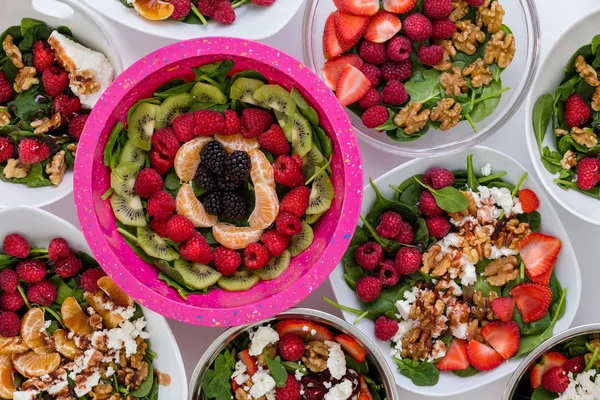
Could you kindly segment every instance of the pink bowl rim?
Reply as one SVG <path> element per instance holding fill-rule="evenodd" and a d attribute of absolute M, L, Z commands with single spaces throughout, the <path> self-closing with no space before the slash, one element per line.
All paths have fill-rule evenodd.
<path fill-rule="evenodd" d="M 342 167 L 346 178 L 339 221 L 330 241 L 317 261 L 296 282 L 277 294 L 257 302 L 235 308 L 214 309 L 198 307 L 170 300 L 145 286 L 128 270 L 124 268 L 104 236 L 95 213 L 91 173 L 98 142 L 86 139 L 83 135 L 78 148 L 78 155 L 74 171 L 74 196 L 76 211 L 79 221 L 89 221 L 80 227 L 96 259 L 109 276 L 119 276 L 119 286 L 139 303 L 168 318 L 191 324 L 210 326 L 235 326 L 256 321 L 256 312 L 260 309 L 260 319 L 269 318 L 292 307 L 307 297 L 319 287 L 336 267 L 346 250 L 356 226 L 360 214 L 362 195 L 356 196 L 355 187 L 362 187 L 363 172 L 358 142 L 344 110 L 331 90 L 304 64 L 282 51 L 264 44 L 248 40 L 224 37 L 192 39 L 171 44 L 157 50 L 138 60 L 114 80 L 109 91 L 104 94 L 92 112 L 91 119 L 108 120 L 114 110 L 111 106 L 103 108 L 104 103 L 119 104 L 131 89 L 125 82 L 136 82 L 145 78 L 149 72 L 143 66 L 155 58 L 177 60 L 192 48 L 197 56 L 216 55 L 226 55 L 249 58 L 248 53 L 261 60 L 278 59 L 278 70 L 291 77 L 325 109 L 334 132 L 353 132 L 339 141 Z M 313 284 L 303 287 L 304 291 L 294 289 L 309 276 Z M 153 68 L 164 69 L 170 62 L 157 64 Z M 157 295 L 162 299 L 156 303 Z"/>

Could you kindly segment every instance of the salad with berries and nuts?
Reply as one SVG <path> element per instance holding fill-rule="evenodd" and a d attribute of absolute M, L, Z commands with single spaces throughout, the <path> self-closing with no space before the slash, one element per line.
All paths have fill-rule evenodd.
<path fill-rule="evenodd" d="M 566 293 L 554 275 L 554 265 L 561 249 L 561 241 L 557 238 L 540 233 L 541 215 L 536 211 L 540 204 L 538 197 L 531 189 L 521 189 L 526 173 L 515 186 L 503 180 L 504 172 L 493 172 L 491 164 L 485 164 L 477 174 L 469 154 L 466 170 L 450 171 L 443 168 L 433 168 L 420 175 L 412 176 L 393 189 L 397 193 L 394 199 L 384 198 L 373 183 L 376 199 L 354 236 L 344 259 L 344 278 L 361 302 L 362 309 L 354 309 L 327 301 L 348 312 L 373 320 L 375 338 L 390 343 L 390 353 L 400 372 L 418 386 L 432 386 L 437 384 L 440 371 L 453 371 L 457 376 L 466 377 L 498 367 L 508 359 L 525 355 L 551 336 L 554 326 L 564 313 Z"/>
<path fill-rule="evenodd" d="M 338 10 L 330 14 L 325 24 L 323 35 L 323 50 L 326 61 L 322 71 L 325 81 L 343 105 L 361 118 L 364 126 L 385 133 L 391 140 L 403 142 L 412 141 L 424 135 L 430 127 L 444 131 L 449 130 L 465 119 L 476 132 L 475 124 L 491 115 L 498 105 L 503 93 L 510 89 L 502 84 L 501 74 L 510 64 L 515 54 L 515 39 L 510 29 L 502 23 L 506 12 L 498 0 L 385 0 L 381 11 L 379 0 L 333 0 Z"/>
<path fill-rule="evenodd" d="M 152 364 L 156 356 L 149 348 L 150 333 L 146 329 L 146 322 L 142 309 L 105 274 L 93 258 L 83 252 L 73 252 L 63 238 L 54 238 L 46 248 L 32 248 L 26 238 L 15 233 L 4 237 L 0 257 L 0 400 L 41 398 L 64 399 L 121 399 L 158 400 L 159 373 L 154 371 Z"/>
<path fill-rule="evenodd" d="M 19 25 L 8 28 L 0 36 L 1 47 L 0 52 L 0 181 L 24 184 L 30 187 L 59 186 L 63 180 L 67 169 L 73 166 L 78 142 L 91 109 L 113 80 L 114 69 L 105 56 L 74 41 L 72 31 L 67 26 L 60 26 L 53 30 L 41 21 L 25 17 Z"/>
<path fill-rule="evenodd" d="M 157 90 L 152 98 L 140 100 L 129 110 L 126 129 L 119 121 L 105 144 L 104 163 L 111 171 L 111 187 L 102 198 L 109 198 L 118 224 L 118 231 L 142 259 L 157 266 L 160 271 L 159 278 L 178 291 L 183 298 L 192 293 L 203 293 L 216 286 L 228 291 L 246 291 L 259 282 L 277 279 L 288 268 L 291 259 L 310 247 L 314 238 L 312 227 L 331 206 L 335 193 L 331 180 L 329 166 L 333 150 L 332 141 L 319 124 L 319 116 L 296 89 L 289 90 L 271 82 L 255 70 L 243 70 L 233 74 L 234 61 L 226 60 L 193 69 L 197 78 L 189 82 L 178 80 L 170 82 Z"/>

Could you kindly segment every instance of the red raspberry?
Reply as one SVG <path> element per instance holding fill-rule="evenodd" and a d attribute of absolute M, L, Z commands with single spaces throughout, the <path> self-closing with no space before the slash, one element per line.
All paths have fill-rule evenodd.
<path fill-rule="evenodd" d="M 57 296 L 57 288 L 53 284 L 48 281 L 42 281 L 37 283 L 30 285 L 27 291 L 27 297 L 30 302 L 38 304 L 42 306 L 49 306 L 56 300 Z"/>
<path fill-rule="evenodd" d="M 33 259 L 29 260 L 25 260 L 18 263 L 15 269 L 17 274 L 20 279 L 28 283 L 35 283 L 43 280 L 46 275 L 46 267 L 45 263 L 41 260 L 37 259 Z"/>
<path fill-rule="evenodd" d="M 382 96 L 383 102 L 392 105 L 400 105 L 405 103 L 408 99 L 408 95 L 405 89 L 403 84 L 399 81 L 392 79 L 387 82 L 387 83 L 382 92 Z"/>
<path fill-rule="evenodd" d="M 288 154 L 290 150 L 290 145 L 281 127 L 277 124 L 272 124 L 270 128 L 264 132 L 258 135 L 258 141 L 259 145 L 276 156 L 281 155 Z"/>
<path fill-rule="evenodd" d="M 166 191 L 161 191 L 154 194 L 149 200 L 147 204 L 147 211 L 149 216 L 154 218 L 158 221 L 164 221 L 168 220 L 172 216 L 175 211 L 176 207 L 175 199 Z"/>
<path fill-rule="evenodd" d="M 299 218 L 293 214 L 288 212 L 280 212 L 276 220 L 276 228 L 279 233 L 286 235 L 291 236 L 299 234 L 302 230 L 302 226 L 301 222 Z"/>
<path fill-rule="evenodd" d="M 432 25 L 430 20 L 424 15 L 420 13 L 414 13 L 409 15 L 404 19 L 403 24 L 403 29 L 410 40 L 419 42 L 426 41 L 431 36 L 432 32 Z"/>
<path fill-rule="evenodd" d="M 424 190 L 420 195 L 419 208 L 423 215 L 428 216 L 435 216 L 439 215 L 443 213 L 443 211 L 437 204 L 434 197 L 428 190 Z"/>
<path fill-rule="evenodd" d="M 385 316 L 379 316 L 375 322 L 375 334 L 376 338 L 382 341 L 388 341 L 392 339 L 396 334 L 398 332 L 399 326 L 397 322 Z"/>
<path fill-rule="evenodd" d="M 81 260 L 76 256 L 73 253 L 68 256 L 55 261 L 54 265 L 54 269 L 56 273 L 60 276 L 64 278 L 69 278 L 75 276 L 83 267 Z"/>
<path fill-rule="evenodd" d="M 424 183 L 434 189 L 441 189 L 445 187 L 450 186 L 454 183 L 454 176 L 451 171 L 444 168 L 432 168 L 425 173 L 423 177 L 423 183 Z"/>
<path fill-rule="evenodd" d="M 0 289 L 5 292 L 15 292 L 17 289 L 18 280 L 18 276 L 16 272 L 10 269 L 5 269 L 0 272 Z"/>
<path fill-rule="evenodd" d="M 600 159 L 593 157 L 587 157 L 582 159 L 577 166 L 577 184 L 580 190 L 588 190 L 592 188 L 599 182 L 600 178 Z"/>
<path fill-rule="evenodd" d="M 305 186 L 299 186 L 291 190 L 284 196 L 280 202 L 280 212 L 288 212 L 300 218 L 304 215 L 307 209 L 311 190 Z"/>
<path fill-rule="evenodd" d="M 378 90 L 374 88 L 370 88 L 367 92 L 359 101 L 359 105 L 362 109 L 366 110 L 370 108 L 380 104 L 381 100 L 381 96 Z"/>
<path fill-rule="evenodd" d="M 563 393 L 568 387 L 570 383 L 570 379 L 566 372 L 562 366 L 556 366 L 551 368 L 542 375 L 541 386 L 548 391 L 552 393 Z"/>
<path fill-rule="evenodd" d="M 393 211 L 387 211 L 380 216 L 380 220 L 378 226 L 376 227 L 376 231 L 379 236 L 386 238 L 393 238 L 397 236 L 400 230 L 402 222 L 402 217 L 397 213 Z"/>
<path fill-rule="evenodd" d="M 236 112 L 228 109 L 224 113 L 225 123 L 225 127 L 221 135 L 233 135 L 239 133 L 241 128 L 241 122 Z"/>
<path fill-rule="evenodd" d="M 294 362 L 299 361 L 302 357 L 304 353 L 305 349 L 305 344 L 303 340 L 296 334 L 291 332 L 282 336 L 278 344 L 279 354 L 284 361 L 289 361 Z"/>
<path fill-rule="evenodd" d="M 276 0 L 251 0 L 252 3 L 259 6 L 268 6 L 272 5 L 275 1 Z"/>
<path fill-rule="evenodd" d="M 296 164 L 301 168 L 303 165 L 303 161 L 301 157 L 297 154 L 292 154 L 291 157 Z"/>
<path fill-rule="evenodd" d="M 562 366 L 566 372 L 577 373 L 581 372 L 585 369 L 586 363 L 585 356 L 576 356 L 566 361 Z"/>
<path fill-rule="evenodd" d="M 11 98 L 13 94 L 13 90 L 12 86 L 5 76 L 1 71 L 0 74 L 0 104 L 8 102 Z"/>
<path fill-rule="evenodd" d="M 277 257 L 279 256 L 289 247 L 291 239 L 290 236 L 283 234 L 279 232 L 275 229 L 268 231 L 264 232 L 261 238 L 261 240 L 265 247 L 268 249 L 272 256 Z"/>
<path fill-rule="evenodd" d="M 79 140 L 84 129 L 86 123 L 89 116 L 88 114 L 81 114 L 74 117 L 71 121 L 69 125 L 68 130 L 69 135 L 73 137 L 74 139 Z"/>
<path fill-rule="evenodd" d="M 23 299 L 19 293 L 15 291 L 16 292 L 5 292 L 0 295 L 0 308 L 4 311 L 10 311 L 15 312 L 22 308 L 25 304 Z"/>
<path fill-rule="evenodd" d="M 379 105 L 375 105 L 364 112 L 361 119 L 364 125 L 368 128 L 375 128 L 386 123 L 389 118 L 389 112 L 386 106 Z"/>
<path fill-rule="evenodd" d="M 190 238 L 195 231 L 193 223 L 189 220 L 181 215 L 175 214 L 170 218 L 168 222 L 167 229 L 168 236 L 172 241 L 180 243 Z"/>
<path fill-rule="evenodd" d="M 452 10 L 452 0 L 424 0 L 423 5 L 423 11 L 425 15 L 429 18 L 433 20 L 439 19 L 447 17 L 451 14 Z"/>
<path fill-rule="evenodd" d="M 174 163 L 174 159 L 166 157 L 162 155 L 156 150 L 152 149 L 150 153 L 150 162 L 153 169 L 157 171 L 160 175 L 164 175 L 173 167 Z"/>
<path fill-rule="evenodd" d="M 210 136 L 222 133 L 225 127 L 225 119 L 222 113 L 212 110 L 199 110 L 194 113 L 195 119 L 195 126 L 192 131 L 195 135 L 202 136 Z"/>
<path fill-rule="evenodd" d="M 388 61 L 381 66 L 382 77 L 386 81 L 393 79 L 403 82 L 409 79 L 412 73 L 412 65 L 410 60 L 406 60 L 401 62 Z"/>
<path fill-rule="evenodd" d="M 18 315 L 13 312 L 7 311 L 0 314 L 0 336 L 5 337 L 14 337 L 18 335 L 20 331 L 20 321 Z"/>
<path fill-rule="evenodd" d="M 213 18 L 217 21 L 223 24 L 229 25 L 233 23 L 236 19 L 236 15 L 231 3 L 228 1 L 222 1 L 216 5 L 214 14 Z"/>
<path fill-rule="evenodd" d="M 419 60 L 425 65 L 433 66 L 438 64 L 443 60 L 444 52 L 444 48 L 440 45 L 434 45 L 427 46 L 420 46 L 417 53 Z"/>
<path fill-rule="evenodd" d="M 396 285 L 400 278 L 400 273 L 396 270 L 394 260 L 384 260 L 381 265 L 379 271 L 379 277 L 384 287 L 388 287 Z"/>
<path fill-rule="evenodd" d="M 444 18 L 432 21 L 432 31 L 431 38 L 435 40 L 441 40 L 451 38 L 452 34 L 456 32 L 457 28 L 456 24 L 448 18 Z"/>
<path fill-rule="evenodd" d="M 412 244 L 414 241 L 414 234 L 412 226 L 411 226 L 409 222 L 403 221 L 400 226 L 399 232 L 394 239 L 397 242 L 403 244 Z"/>
<path fill-rule="evenodd" d="M 271 255 L 268 249 L 263 245 L 259 243 L 250 243 L 244 250 L 244 265 L 249 269 L 254 270 L 262 268 L 267 265 L 271 258 Z"/>
<path fill-rule="evenodd" d="M 580 127 L 586 123 L 590 118 L 591 113 L 589 108 L 582 98 L 576 93 L 569 95 L 566 101 L 565 106 L 565 111 L 564 115 L 565 121 L 569 127 Z"/>
<path fill-rule="evenodd" d="M 426 219 L 426 224 L 430 235 L 436 237 L 434 238 L 440 239 L 447 235 L 450 229 L 450 224 L 446 217 L 441 215 L 430 217 Z"/>
<path fill-rule="evenodd" d="M 292 157 L 284 155 L 277 158 L 273 164 L 275 181 L 280 184 L 292 188 L 304 185 L 306 179 L 301 169 Z"/>
<path fill-rule="evenodd" d="M 173 129 L 169 127 L 166 127 L 155 132 L 152 136 L 152 148 L 156 150 L 163 156 L 170 159 L 173 159 L 180 147 L 180 144 L 177 138 Z"/>
<path fill-rule="evenodd" d="M 397 253 L 395 259 L 395 266 L 397 271 L 401 274 L 405 275 L 409 275 L 417 271 L 421 265 L 421 259 L 422 257 L 421 252 L 418 248 L 414 247 L 402 247 Z"/>
<path fill-rule="evenodd" d="M 383 43 L 375 43 L 367 40 L 363 40 L 360 45 L 359 50 L 359 55 L 361 59 L 365 62 L 376 65 L 382 64 L 388 60 L 385 44 Z"/>
<path fill-rule="evenodd" d="M 241 133 L 244 138 L 250 138 L 255 137 L 267 130 L 274 121 L 272 113 L 266 110 L 253 108 L 247 108 L 242 111 L 241 116 Z"/>
<path fill-rule="evenodd" d="M 175 135 L 179 142 L 184 143 L 189 141 L 193 139 L 195 135 L 194 136 L 193 130 L 196 124 L 195 117 L 193 113 L 186 113 L 178 116 L 173 120 L 172 125 L 173 130 Z"/>
<path fill-rule="evenodd" d="M 30 246 L 27 240 L 20 235 L 15 233 L 16 234 L 10 234 L 5 237 L 3 243 L 3 250 L 5 254 L 12 257 L 21 258 L 26 258 L 28 255 L 30 250 Z"/>
<path fill-rule="evenodd" d="M 2 163 L 13 157 L 15 149 L 15 147 L 11 140 L 7 137 L 1 136 L 0 139 L 0 163 Z"/>
<path fill-rule="evenodd" d="M 381 73 L 380 69 L 376 66 L 372 64 L 367 63 L 363 63 L 362 67 L 360 69 L 370 81 L 373 88 L 379 87 L 379 83 L 381 79 Z"/>
<path fill-rule="evenodd" d="M 191 9 L 191 0 L 171 0 L 168 2 L 174 6 L 174 10 L 169 19 L 178 20 L 182 20 L 190 13 Z"/>
<path fill-rule="evenodd" d="M 52 105 L 53 111 L 56 113 L 60 113 L 62 118 L 62 124 L 65 125 L 81 111 L 81 104 L 79 98 L 75 97 L 71 97 L 66 94 L 60 94 L 54 98 Z"/>
<path fill-rule="evenodd" d="M 213 18 L 215 12 L 216 4 L 217 2 L 213 0 L 198 0 L 197 5 L 198 10 L 206 17 L 209 18 Z"/>
<path fill-rule="evenodd" d="M 208 265 L 213 259 L 212 249 L 200 232 L 194 231 L 191 237 L 184 243 L 180 244 L 179 249 L 180 255 L 184 258 L 193 262 Z"/>
<path fill-rule="evenodd" d="M 466 3 L 470 5 L 475 7 L 479 7 L 483 5 L 485 2 L 485 0 L 465 0 Z"/>
<path fill-rule="evenodd" d="M 23 163 L 28 164 L 32 164 L 40 162 L 45 160 L 49 158 L 51 153 L 49 147 L 44 143 L 38 140 L 34 139 L 24 139 L 20 142 L 18 151 L 19 157 Z"/>
<path fill-rule="evenodd" d="M 295 377 L 290 374 L 288 374 L 285 386 L 283 387 L 276 387 L 275 392 L 275 398 L 278 400 L 301 400 L 301 386 L 300 382 L 295 379 Z M 256 1 L 264 1 L 262 0 L 253 0 Z"/>
<path fill-rule="evenodd" d="M 134 191 L 143 198 L 149 198 L 159 191 L 163 190 L 164 184 L 161 175 L 155 170 L 151 168 L 145 168 L 140 171 L 135 178 L 135 182 Z"/>
<path fill-rule="evenodd" d="M 387 54 L 390 60 L 399 62 L 409 59 L 412 51 L 412 42 L 406 37 L 401 35 L 397 35 L 390 40 L 387 44 Z"/>
<path fill-rule="evenodd" d="M 87 270 L 81 275 L 80 282 L 80 286 L 86 291 L 95 294 L 100 290 L 96 282 L 102 277 L 106 275 L 101 268 L 92 268 Z"/>
<path fill-rule="evenodd" d="M 368 303 L 374 301 L 378 298 L 380 294 L 382 289 L 382 285 L 381 281 L 377 278 L 370 276 L 366 276 L 358 280 L 356 284 L 356 289 L 357 295 L 362 302 Z"/>
<path fill-rule="evenodd" d="M 233 275 L 237 270 L 240 266 L 242 262 L 242 257 L 237 251 L 223 247 L 224 246 L 218 246 L 214 251 L 214 263 L 215 267 L 222 275 L 227 276 Z"/>
<path fill-rule="evenodd" d="M 150 228 L 162 237 L 167 238 L 168 236 L 168 230 L 167 232 L 168 223 L 169 219 L 162 221 L 158 221 L 154 219 L 151 219 L 149 223 Z"/>
<path fill-rule="evenodd" d="M 53 65 L 55 61 L 55 55 L 52 49 L 45 47 L 43 41 L 39 40 L 34 44 L 33 49 L 33 65 L 39 74 Z"/>
<path fill-rule="evenodd" d="M 45 69 L 42 74 L 42 80 L 44 87 L 45 93 L 52 97 L 55 97 L 61 94 L 69 85 L 69 77 L 67 72 L 64 68 L 57 66 L 52 66 Z"/>
<path fill-rule="evenodd" d="M 358 247 L 355 251 L 354 256 L 356 261 L 363 269 L 368 270 L 374 270 L 383 260 L 384 255 L 382 246 L 374 241 L 370 241 L 364 243 Z"/>
<path fill-rule="evenodd" d="M 48 257 L 50 261 L 56 261 L 62 258 L 64 258 L 70 255 L 71 251 L 68 246 L 67 242 L 62 238 L 55 238 L 51 240 L 48 246 Z"/>

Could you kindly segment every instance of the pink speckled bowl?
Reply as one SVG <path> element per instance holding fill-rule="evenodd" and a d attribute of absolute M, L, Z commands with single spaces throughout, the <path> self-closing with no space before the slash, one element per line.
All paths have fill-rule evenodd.
<path fill-rule="evenodd" d="M 349 120 L 333 94 L 311 70 L 298 61 L 276 49 L 252 41 L 217 37 L 184 41 L 159 49 L 140 60 L 120 75 L 106 91 L 92 112 L 79 143 L 74 179 L 74 195 L 77 212 L 84 235 L 95 257 L 116 283 L 141 304 L 167 317 L 191 324 L 210 326 L 230 326 L 251 323 L 277 314 L 292 307 L 309 295 L 326 279 L 340 260 L 350 241 L 358 220 L 362 195 L 362 169 L 358 144 Z M 109 201 L 100 200 L 102 195 L 110 186 L 109 171 L 103 164 L 103 150 L 111 129 L 118 120 L 125 122 L 128 109 L 139 99 L 150 97 L 159 86 L 175 78 L 193 79 L 191 68 L 223 59 L 232 59 L 235 63 L 234 72 L 249 68 L 257 70 L 270 80 L 288 88 L 295 87 L 318 112 L 321 124 L 333 141 L 332 181 L 336 194 L 332 207 L 314 228 L 315 239 L 311 247 L 292 260 L 290 266 L 280 278 L 269 282 L 261 282 L 249 291 L 232 293 L 215 288 L 205 295 L 191 295 L 184 301 L 176 292 L 158 279 L 156 269 L 139 258 L 116 231 L 116 223 Z"/>

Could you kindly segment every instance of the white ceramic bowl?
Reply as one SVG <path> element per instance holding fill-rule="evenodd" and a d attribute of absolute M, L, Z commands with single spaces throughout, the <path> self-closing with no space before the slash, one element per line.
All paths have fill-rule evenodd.
<path fill-rule="evenodd" d="M 207 26 L 188 24 L 173 20 L 155 21 L 150 21 L 139 15 L 134 9 L 123 6 L 119 0 L 78 0 L 84 2 L 96 11 L 118 23 L 127 27 L 150 35 L 172 39 L 181 40 L 213 36 L 235 37 L 252 40 L 259 40 L 267 38 L 276 34 L 289 22 L 299 9 L 305 0 L 277 0 L 270 6 L 262 7 L 248 4 L 236 9 L 236 21 L 230 25 L 225 25 L 211 20 Z"/>
<path fill-rule="evenodd" d="M 476 172 L 487 162 L 491 163 L 494 172 L 506 171 L 507 175 L 503 179 L 515 185 L 523 173 L 525 169 L 513 159 L 493 149 L 480 146 L 476 146 L 470 149 L 447 157 L 434 159 L 416 159 L 402 165 L 374 180 L 375 183 L 384 197 L 393 198 L 395 192 L 388 186 L 399 184 L 410 176 L 423 173 L 431 167 L 442 167 L 454 170 L 466 168 L 466 156 L 473 153 L 473 161 Z M 554 334 L 560 333 L 568 328 L 572 322 L 579 305 L 581 290 L 581 279 L 578 263 L 567 233 L 548 198 L 534 179 L 528 176 L 522 186 L 532 189 L 539 197 L 541 205 L 538 211 L 542 214 L 541 232 L 557 237 L 562 241 L 562 248 L 556 263 L 555 272 L 563 287 L 567 289 L 565 313 L 554 328 Z M 399 373 L 393 360 L 389 355 L 390 343 L 378 341 L 374 335 L 374 322 L 362 318 L 357 325 L 380 349 L 383 353 L 388 355 L 387 361 L 395 372 L 396 383 L 403 388 L 422 395 L 442 397 L 460 394 L 485 385 L 511 374 L 520 363 L 520 359 L 510 360 L 492 371 L 482 372 L 468 378 L 462 378 L 448 372 L 441 372 L 438 384 L 430 387 L 421 387 L 414 385 L 412 381 Z M 338 303 L 354 308 L 360 308 L 360 303 L 355 293 L 346 284 L 343 277 L 343 264 L 340 263 L 329 277 Z M 375 195 L 371 186 L 365 186 L 361 214 L 365 216 L 375 200 Z M 356 319 L 356 315 L 343 312 L 345 320 L 352 322 Z"/>
<path fill-rule="evenodd" d="M 65 239 L 72 249 L 83 251 L 91 255 L 92 254 L 81 232 L 73 225 L 45 211 L 29 207 L 15 207 L 0 210 L 0 244 L 8 234 L 17 233 L 23 236 L 35 247 L 46 247 L 53 238 L 59 236 Z M 158 314 L 143 307 L 144 314 L 147 321 L 147 330 L 151 332 L 150 347 L 158 356 L 153 362 L 153 366 L 162 373 L 167 374 L 172 378 L 169 386 L 159 386 L 159 400 L 187 399 L 187 381 L 183 361 L 176 341 L 166 319 Z"/>
<path fill-rule="evenodd" d="M 541 162 L 540 155 L 533 129 L 532 118 L 533 107 L 540 96 L 546 93 L 553 93 L 564 77 L 564 68 L 572 56 L 580 47 L 591 43 L 592 38 L 600 32 L 600 8 L 589 12 L 586 16 L 572 24 L 558 39 L 552 46 L 542 62 L 539 69 L 526 102 L 526 139 L 529 153 L 536 172 L 541 182 L 553 198 L 562 206 L 574 215 L 593 224 L 600 225 L 600 200 L 589 197 L 574 190 L 562 190 L 554 181 L 559 175 L 554 175 L 547 171 Z M 555 151 L 552 129 L 549 125 L 543 144 Z"/>
<path fill-rule="evenodd" d="M 95 15 L 86 7 L 74 0 L 18 0 L 0 0 L 0 9 L 10 12 L 0 12 L 0 33 L 10 26 L 20 24 L 22 18 L 27 17 L 38 19 L 44 21 L 51 27 L 56 27 L 62 25 L 68 26 L 72 31 L 77 41 L 90 48 L 101 52 L 106 55 L 118 74 L 123 70 L 121 58 L 117 50 L 116 42 L 110 35 L 110 29 L 106 28 L 104 20 Z M 61 199 L 72 193 L 73 189 L 73 169 L 70 169 L 59 186 L 36 188 L 30 188 L 24 185 L 0 181 L 0 208 L 21 205 L 26 205 L 36 207 L 43 207 Z"/>

